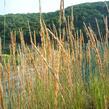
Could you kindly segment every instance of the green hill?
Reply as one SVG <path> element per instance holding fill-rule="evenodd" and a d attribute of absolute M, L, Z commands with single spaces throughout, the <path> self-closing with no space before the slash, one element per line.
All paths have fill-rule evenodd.
<path fill-rule="evenodd" d="M 108 16 L 108 13 L 106 5 L 104 2 L 96 2 L 94 3 L 86 3 L 73 6 L 74 24 L 76 29 L 83 29 L 83 22 L 85 22 L 87 26 L 88 25 L 90 24 L 97 35 L 97 30 L 95 18 L 97 18 L 101 31 L 102 35 L 102 37 L 105 32 L 105 28 L 104 24 L 103 19 L 105 16 Z M 17 32 L 17 36 L 18 38 L 19 30 L 20 29 L 22 29 L 24 31 L 24 35 L 26 40 L 29 41 L 29 37 L 28 24 L 27 22 L 29 21 L 30 23 L 31 31 L 33 32 L 34 30 L 38 32 L 37 33 L 38 35 L 39 27 L 39 13 L 29 13 L 27 14 L 11 14 L 5 15 L 6 19 L 5 27 L 6 33 L 6 43 L 8 43 L 10 39 L 10 31 L 14 31 L 13 30 Z M 59 27 L 59 11 L 55 11 L 57 12 L 43 13 L 43 17 L 48 27 L 51 27 L 53 23 L 57 26 L 55 27 Z M 0 38 L 1 36 L 3 41 L 4 33 L 4 16 L 1 15 L 0 18 Z M 71 16 L 72 14 L 72 6 L 65 9 L 65 15 L 67 16 Z M 109 2 L 107 2 L 107 6 L 109 6 Z"/>

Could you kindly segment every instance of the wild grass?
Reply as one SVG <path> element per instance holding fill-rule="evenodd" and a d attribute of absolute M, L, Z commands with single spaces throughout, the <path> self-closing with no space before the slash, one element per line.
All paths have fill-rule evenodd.
<path fill-rule="evenodd" d="M 41 30 L 40 31 L 42 43 L 41 46 L 36 46 L 36 37 L 34 31 L 34 37 L 33 39 L 28 21 L 29 30 L 30 34 L 31 46 L 26 45 L 23 36 L 23 31 L 19 30 L 19 35 L 21 42 L 19 46 L 20 47 L 16 47 L 17 43 L 16 42 L 16 36 L 14 32 L 11 32 L 10 54 L 6 55 L 2 54 L 2 46 L 0 46 L 0 62 L 1 60 L 0 69 L 0 109 L 108 109 L 109 107 L 109 73 L 108 75 L 109 69 L 109 48 L 107 45 L 107 32 L 105 37 L 105 39 L 101 41 L 97 40 L 96 35 L 92 29 L 84 24 L 85 31 L 89 40 L 87 44 L 84 43 L 83 33 L 80 30 L 79 34 L 75 31 L 72 23 L 70 17 L 67 17 L 65 26 L 58 34 L 58 30 L 55 28 L 55 24 L 53 30 L 49 30 L 42 18 L 40 21 Z M 67 40 L 63 39 L 67 36 Z M 64 12 L 62 8 L 62 15 Z"/>

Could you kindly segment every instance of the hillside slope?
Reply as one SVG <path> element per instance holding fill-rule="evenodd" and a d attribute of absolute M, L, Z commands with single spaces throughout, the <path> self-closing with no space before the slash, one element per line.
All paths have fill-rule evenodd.
<path fill-rule="evenodd" d="M 95 31 L 96 33 L 97 31 L 96 23 L 95 20 L 96 17 L 100 26 L 101 32 L 103 34 L 105 30 L 104 27 L 103 17 L 108 16 L 108 13 L 106 5 L 104 2 L 96 2 L 94 3 L 86 3 L 73 6 L 74 23 L 76 29 L 82 29 L 83 27 L 83 23 L 84 21 L 87 25 L 90 24 Z M 28 25 L 27 21 L 31 22 L 30 23 L 31 30 L 33 31 L 36 30 L 38 35 L 39 25 L 39 13 L 30 13 L 28 14 L 11 14 L 5 15 L 6 19 L 5 27 L 6 33 L 6 39 L 7 43 L 9 42 L 10 38 L 10 31 L 14 30 L 17 31 L 17 37 L 19 33 L 18 34 L 19 29 L 22 29 L 24 32 L 25 39 L 29 40 L 29 36 Z M 58 28 L 59 26 L 59 11 L 55 11 L 57 12 L 43 13 L 43 16 L 46 23 L 50 28 L 53 22 Z M 3 40 L 4 34 L 4 16 L 0 16 L 0 36 Z M 65 9 L 65 15 L 67 16 L 71 16 L 72 14 L 72 10 L 71 12 L 72 7 L 69 7 Z M 107 6 L 109 6 L 109 2 L 107 2 Z"/>

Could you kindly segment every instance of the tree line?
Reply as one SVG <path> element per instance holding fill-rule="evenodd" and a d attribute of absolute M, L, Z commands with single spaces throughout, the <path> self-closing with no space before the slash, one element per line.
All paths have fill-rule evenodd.
<path fill-rule="evenodd" d="M 76 30 L 83 30 L 84 28 L 84 23 L 88 26 L 89 24 L 95 32 L 97 34 L 98 34 L 97 25 L 98 22 L 100 30 L 102 37 L 104 36 L 105 32 L 105 24 L 103 19 L 107 16 L 107 19 L 109 15 L 108 10 L 109 2 L 103 3 L 105 2 L 96 2 L 94 3 L 86 3 L 77 5 L 71 6 L 65 9 L 65 16 L 72 16 L 73 14 L 74 20 L 74 25 Z M 18 43 L 19 41 L 19 30 L 22 30 L 24 33 L 24 40 L 25 38 L 26 42 L 29 42 L 29 35 L 28 22 L 29 20 L 29 24 L 31 29 L 32 34 L 35 30 L 36 32 L 36 36 L 39 37 L 40 21 L 39 23 L 40 14 L 38 13 L 30 13 L 26 14 L 8 14 L 4 16 L 1 15 L 0 16 L 0 36 L 2 39 L 2 43 L 4 39 L 4 25 L 5 27 L 5 37 L 7 46 L 10 41 L 10 32 L 12 31 L 16 31 L 17 41 Z M 56 27 L 59 28 L 59 11 L 54 12 L 44 13 L 42 15 L 45 21 L 45 22 L 49 28 L 52 28 L 52 26 L 54 23 Z M 4 22 L 4 18 L 5 17 L 5 25 Z M 40 40 L 40 38 L 38 39 L 37 37 L 37 40 Z M 97 22 L 96 23 L 96 18 L 97 20 Z M 99 36 L 98 37 L 99 39 Z"/>

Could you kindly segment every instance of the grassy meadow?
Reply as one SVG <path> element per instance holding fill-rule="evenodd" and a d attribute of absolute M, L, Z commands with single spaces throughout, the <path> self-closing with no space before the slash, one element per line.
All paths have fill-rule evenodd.
<path fill-rule="evenodd" d="M 2 53 L 2 44 L 0 44 L 0 103 L 0 109 L 109 109 L 109 55 L 108 34 L 109 30 L 108 29 L 107 16 L 104 20 L 106 30 L 105 35 L 100 38 L 100 40 L 97 40 L 97 36 L 94 32 L 91 27 L 84 24 L 84 29 L 88 39 L 88 43 L 84 43 L 84 36 L 81 30 L 80 31 L 76 31 L 73 24 L 75 20 L 70 18 L 72 17 L 67 17 L 66 20 L 65 27 L 58 29 L 54 25 L 52 30 L 47 27 L 44 21 L 40 15 L 40 28 L 41 42 L 42 40 L 41 46 L 36 46 L 36 35 L 31 33 L 30 27 L 28 24 L 30 35 L 31 44 L 29 46 L 25 43 L 22 30 L 19 30 L 20 43 L 21 44 L 17 45 L 16 40 L 16 35 L 14 31 L 10 33 L 11 40 L 10 47 L 10 52 L 8 55 Z M 61 8 L 60 13 L 60 25 L 64 18 L 63 12 L 64 8 Z M 98 31 L 100 34 L 99 25 L 98 27 Z"/>

